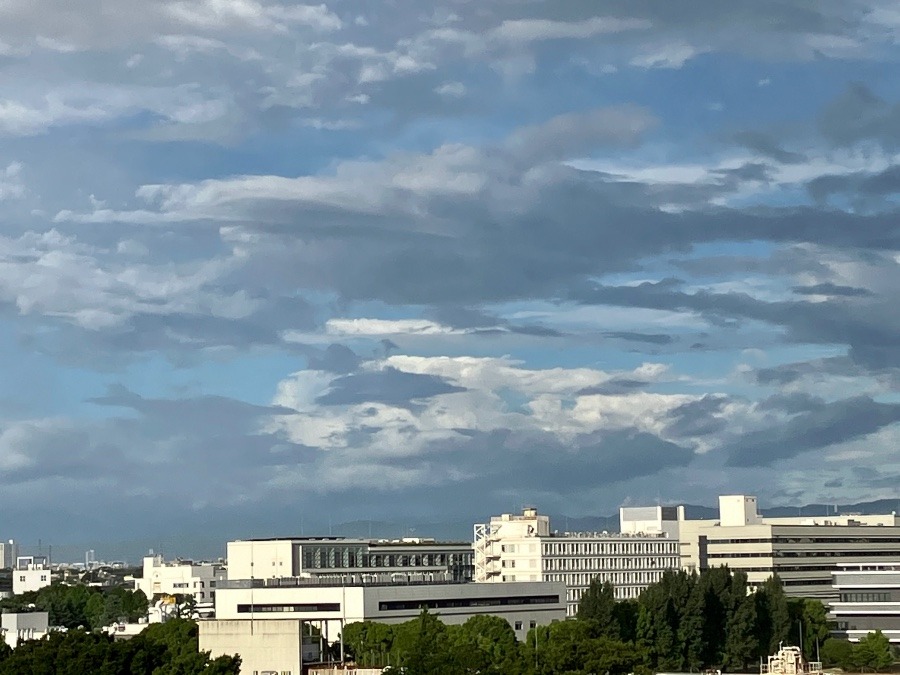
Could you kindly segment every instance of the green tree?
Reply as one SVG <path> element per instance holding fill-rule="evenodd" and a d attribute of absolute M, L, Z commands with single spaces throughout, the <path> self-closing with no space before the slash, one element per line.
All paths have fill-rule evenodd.
<path fill-rule="evenodd" d="M 487 615 L 476 615 L 471 617 L 463 625 L 450 627 L 449 641 L 452 662 L 458 665 L 463 673 L 475 673 L 503 675 L 520 671 L 518 643 L 513 629 L 506 620 L 500 617 Z"/>
<path fill-rule="evenodd" d="M 780 579 L 777 575 L 771 575 L 759 588 L 756 592 L 757 606 L 757 637 L 759 644 L 759 656 L 764 657 L 776 653 L 781 643 L 793 643 L 798 641 L 800 635 L 796 632 L 792 633 L 792 618 L 789 604 L 784 592 Z"/>
<path fill-rule="evenodd" d="M 446 634 L 446 626 L 434 615 L 423 608 L 418 618 L 397 627 L 393 646 L 406 675 L 450 675 L 456 671 L 452 662 Z"/>
<path fill-rule="evenodd" d="M 788 602 L 791 619 L 791 639 L 795 636 L 802 641 L 804 653 L 808 659 L 813 659 L 816 654 L 817 645 L 821 645 L 829 636 L 829 628 L 826 608 L 821 601 L 813 599 L 791 598 Z"/>
<path fill-rule="evenodd" d="M 821 654 L 822 658 L 825 664 L 829 666 L 837 666 L 844 670 L 849 670 L 853 668 L 853 646 L 849 641 L 835 638 L 827 638 L 822 645 Z"/>
<path fill-rule="evenodd" d="M 595 576 L 591 581 L 589 586 L 580 599 L 577 612 L 577 618 L 582 621 L 591 622 L 594 635 L 614 638 L 619 638 L 621 633 L 620 627 L 617 620 L 615 608 L 616 604 L 614 586 L 608 581 L 602 582 Z"/>
<path fill-rule="evenodd" d="M 391 626 L 373 621 L 364 621 L 349 624 L 345 626 L 342 635 L 346 656 L 352 659 L 359 665 L 363 667 L 382 667 L 388 664 L 388 656 L 391 652 L 394 634 Z"/>
<path fill-rule="evenodd" d="M 731 604 L 729 608 L 726 629 L 723 664 L 727 670 L 739 671 L 744 669 L 749 660 L 753 660 L 758 648 L 756 598 L 748 592 L 746 572 L 737 571 L 732 575 Z"/>
<path fill-rule="evenodd" d="M 705 650 L 704 635 L 705 593 L 696 575 L 691 575 L 692 586 L 688 597 L 681 610 L 678 632 L 678 641 L 682 647 L 683 661 L 684 667 L 691 671 L 700 669 L 703 664 L 703 655 Z"/>
<path fill-rule="evenodd" d="M 853 646 L 853 652 L 852 656 L 854 664 L 859 668 L 880 671 L 885 670 L 893 664 L 893 656 L 888 638 L 880 630 L 869 633 Z"/>

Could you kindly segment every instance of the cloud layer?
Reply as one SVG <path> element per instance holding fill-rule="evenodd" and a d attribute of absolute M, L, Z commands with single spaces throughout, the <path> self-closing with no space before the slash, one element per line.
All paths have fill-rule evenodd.
<path fill-rule="evenodd" d="M 900 21 L 892 5 L 880 0 L 801 2 L 623 2 L 448 3 L 419 10 L 351 2 L 301 4 L 246 0 L 80 3 L 12 1 L 0 8 L 0 355 L 6 374 L 0 394 L 0 506 L 10 519 L 3 537 L 118 537 L 124 527 L 152 530 L 163 512 L 190 529 L 222 516 L 241 535 L 324 521 L 323 499 L 332 518 L 393 517 L 408 513 L 477 519 L 527 503 L 572 515 L 610 512 L 622 502 L 711 501 L 718 492 L 757 492 L 765 503 L 835 502 L 894 495 L 900 378 L 900 218 L 900 91 L 893 83 Z M 80 526 L 68 534 L 48 515 L 62 507 Z"/>

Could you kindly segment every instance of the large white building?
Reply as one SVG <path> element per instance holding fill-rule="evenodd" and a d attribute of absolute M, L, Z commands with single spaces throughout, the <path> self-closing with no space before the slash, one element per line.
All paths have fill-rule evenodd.
<path fill-rule="evenodd" d="M 448 574 L 455 581 L 470 581 L 473 573 L 473 551 L 470 543 L 440 542 L 424 539 L 380 540 L 350 539 L 339 537 L 296 537 L 228 541 L 227 548 L 228 579 L 255 579 L 338 575 L 352 573 L 419 573 Z"/>
<path fill-rule="evenodd" d="M 636 598 L 647 586 L 660 580 L 664 571 L 679 567 L 678 540 L 669 536 L 671 513 L 656 510 L 656 515 L 643 511 L 634 513 L 644 524 L 642 529 L 637 526 L 637 520 L 626 523 L 627 532 L 622 534 L 602 532 L 587 533 L 551 532 L 549 517 L 538 514 L 535 508 L 525 508 L 522 514 L 505 514 L 493 517 L 488 524 L 476 524 L 474 528 L 475 581 L 483 583 L 541 581 L 563 583 L 566 588 L 567 615 L 574 616 L 583 593 L 594 578 L 613 584 L 617 599 Z"/>
<path fill-rule="evenodd" d="M 894 644 L 900 644 L 900 557 L 894 559 L 860 564 L 842 564 L 832 572 L 833 586 L 837 598 L 830 603 L 830 619 L 836 628 L 833 632 L 836 636 L 857 642 L 870 632 L 879 630 Z"/>
<path fill-rule="evenodd" d="M 779 575 L 787 595 L 827 600 L 836 599 L 838 594 L 832 586 L 832 573 L 842 564 L 871 564 L 888 559 L 900 559 L 900 521 L 895 514 L 810 516 L 767 518 L 758 514 L 756 497 L 743 495 L 729 495 L 719 497 L 719 520 L 681 520 L 678 524 L 681 566 L 689 570 L 701 570 L 723 565 L 746 572 L 751 586 L 758 586 L 775 573 Z"/>
<path fill-rule="evenodd" d="M 473 615 L 484 614 L 499 616 L 507 620 L 519 640 L 524 640 L 530 628 L 566 618 L 565 587 L 560 583 L 533 582 L 496 585 L 453 582 L 445 574 L 442 581 L 434 581 L 434 573 L 408 574 L 401 580 L 396 573 L 381 574 L 349 574 L 340 579 L 320 577 L 229 580 L 220 586 L 216 599 L 216 619 L 200 621 L 199 647 L 213 656 L 238 653 L 242 656 L 242 672 L 268 672 L 301 674 L 301 664 L 318 659 L 319 647 L 299 640 L 304 624 L 310 624 L 329 644 L 337 641 L 345 624 L 366 620 L 395 624 L 415 619 L 425 607 L 447 624 L 461 624 Z"/>
<path fill-rule="evenodd" d="M 47 558 L 43 556 L 19 556 L 16 561 L 16 565 L 12 572 L 12 581 L 13 593 L 17 595 L 27 592 L 39 590 L 44 587 L 52 585 L 52 573 Z"/>
<path fill-rule="evenodd" d="M 222 564 L 213 562 L 198 562 L 187 560 L 165 561 L 161 555 L 150 555 L 143 558 L 142 578 L 133 578 L 134 588 L 142 591 L 149 600 L 163 595 L 170 596 L 180 595 L 193 597 L 197 605 L 210 604 L 214 601 L 218 584 L 226 579 L 226 570 Z"/>

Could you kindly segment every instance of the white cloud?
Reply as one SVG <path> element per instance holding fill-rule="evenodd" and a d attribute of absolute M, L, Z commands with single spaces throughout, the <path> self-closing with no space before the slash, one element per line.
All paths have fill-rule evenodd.
<path fill-rule="evenodd" d="M 449 98 L 460 98 L 466 94 L 466 88 L 463 83 L 456 81 L 446 82 L 435 88 L 434 90 L 438 95 Z"/>
<path fill-rule="evenodd" d="M 660 68 L 677 69 L 683 67 L 685 63 L 698 55 L 709 50 L 705 48 L 699 48 L 688 44 L 683 43 L 667 45 L 662 47 L 655 46 L 650 50 L 631 59 L 630 65 L 642 68 Z"/>
<path fill-rule="evenodd" d="M 514 43 L 561 39 L 585 39 L 599 35 L 649 29 L 652 25 L 649 21 L 642 19 L 606 17 L 592 17 L 584 20 L 568 22 L 543 19 L 528 19 L 506 20 L 487 33 L 487 40 Z"/>

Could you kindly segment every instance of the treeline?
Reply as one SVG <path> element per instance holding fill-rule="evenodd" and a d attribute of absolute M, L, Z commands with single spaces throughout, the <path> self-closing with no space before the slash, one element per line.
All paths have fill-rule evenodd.
<path fill-rule="evenodd" d="M 21 612 L 46 611 L 49 615 L 49 625 L 71 629 L 80 628 L 97 629 L 108 626 L 122 618 L 128 621 L 133 622 L 147 615 L 148 599 L 141 590 L 134 591 L 120 587 L 101 589 L 80 585 L 53 584 L 36 591 L 28 592 L 0 601 L 0 612 Z"/>
<path fill-rule="evenodd" d="M 893 660 L 884 635 L 872 634 L 861 648 L 829 638 L 825 607 L 818 600 L 788 599 L 776 577 L 754 591 L 749 590 L 745 573 L 720 567 L 698 574 L 671 570 L 634 600 L 615 602 L 613 586 L 595 581 L 582 598 L 577 618 L 531 629 L 524 642 L 519 643 L 507 621 L 498 617 L 476 616 L 459 626 L 447 626 L 426 610 L 416 619 L 396 626 L 368 621 L 345 626 L 344 647 L 361 667 L 396 666 L 409 675 L 465 675 L 469 673 L 519 675 L 647 674 L 662 671 L 688 671 L 715 668 L 730 672 L 758 668 L 759 661 L 776 652 L 780 643 L 797 645 L 801 642 L 811 661 L 821 644 L 821 655 L 833 665 L 850 662 L 877 671 Z"/>
<path fill-rule="evenodd" d="M 241 659 L 236 656 L 226 656 L 210 659 L 209 654 L 198 650 L 198 628 L 196 622 L 184 619 L 172 619 L 165 623 L 149 625 L 143 632 L 128 640 L 115 640 L 110 636 L 102 633 L 77 630 L 50 633 L 45 639 L 21 642 L 15 650 L 11 650 L 4 642 L 0 641 L 0 675 L 22 675 L 26 674 L 59 675 L 239 675 Z"/>
<path fill-rule="evenodd" d="M 851 643 L 847 641 L 830 638 L 825 641 L 822 650 L 822 657 L 830 665 L 837 666 L 846 671 L 851 670 L 864 672 L 869 671 L 881 671 L 890 667 L 894 663 L 894 658 L 888 638 L 880 630 L 866 635 L 857 643 Z"/>

